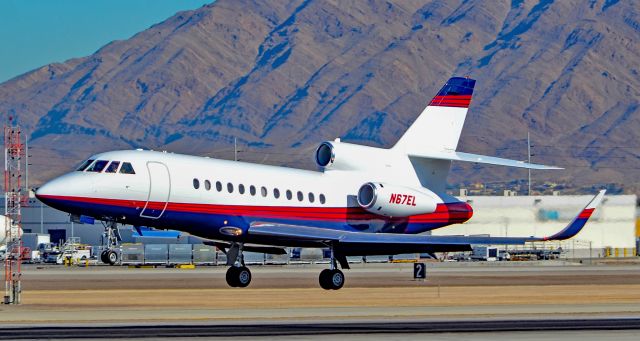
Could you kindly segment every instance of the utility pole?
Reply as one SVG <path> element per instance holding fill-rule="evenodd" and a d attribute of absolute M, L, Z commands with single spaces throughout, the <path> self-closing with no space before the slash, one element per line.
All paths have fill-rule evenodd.
<path fill-rule="evenodd" d="M 238 161 L 237 152 L 237 139 L 238 138 L 234 137 L 234 161 Z"/>
<path fill-rule="evenodd" d="M 528 130 L 527 135 L 527 150 L 528 162 L 530 165 L 531 161 L 531 153 L 530 134 Z M 528 168 L 528 196 L 531 196 L 531 170 L 532 169 Z"/>
<path fill-rule="evenodd" d="M 28 136 L 25 136 L 25 189 L 27 196 L 28 197 L 30 193 L 29 184 L 29 175 L 28 169 L 29 165 Z"/>

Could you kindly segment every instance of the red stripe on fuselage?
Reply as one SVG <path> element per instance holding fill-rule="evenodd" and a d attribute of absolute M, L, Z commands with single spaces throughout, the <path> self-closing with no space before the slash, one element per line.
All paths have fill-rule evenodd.
<path fill-rule="evenodd" d="M 181 203 L 169 202 L 166 208 L 167 211 L 209 214 L 216 214 L 234 216 L 242 216 L 264 218 L 275 218 L 332 221 L 375 220 L 399 220 L 411 223 L 460 223 L 469 219 L 472 215 L 472 209 L 468 204 L 463 202 L 438 204 L 435 212 L 407 217 L 389 218 L 371 213 L 359 207 L 305 207 L 283 206 L 257 206 L 223 205 L 191 203 Z M 162 211 L 166 204 L 161 202 L 151 202 L 147 205 L 146 201 L 62 196 L 42 196 L 42 199 L 60 200 L 91 204 L 96 204 L 132 208 L 141 209 L 145 207 Z"/>

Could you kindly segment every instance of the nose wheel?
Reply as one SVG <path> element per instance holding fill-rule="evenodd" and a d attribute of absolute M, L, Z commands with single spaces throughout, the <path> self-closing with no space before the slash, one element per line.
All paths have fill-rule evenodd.
<path fill-rule="evenodd" d="M 118 261 L 118 256 L 117 252 L 114 251 L 109 249 L 110 250 L 106 250 L 102 251 L 100 258 L 103 263 L 111 265 L 115 265 Z"/>
<path fill-rule="evenodd" d="M 113 265 L 117 264 L 119 260 L 119 254 L 115 251 L 118 247 L 120 241 L 122 240 L 117 227 L 117 223 L 114 221 L 109 221 L 104 224 L 103 241 L 103 251 L 101 252 L 100 259 L 104 264 Z"/>

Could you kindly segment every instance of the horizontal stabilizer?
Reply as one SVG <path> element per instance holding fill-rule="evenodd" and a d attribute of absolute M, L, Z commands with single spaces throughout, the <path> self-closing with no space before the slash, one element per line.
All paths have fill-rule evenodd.
<path fill-rule="evenodd" d="M 423 153 L 413 153 L 409 154 L 410 157 L 442 160 L 470 162 L 495 165 L 530 169 L 545 170 L 558 170 L 563 168 L 538 164 L 527 163 L 523 161 L 500 158 L 476 154 L 473 154 L 461 152 L 427 152 Z"/>

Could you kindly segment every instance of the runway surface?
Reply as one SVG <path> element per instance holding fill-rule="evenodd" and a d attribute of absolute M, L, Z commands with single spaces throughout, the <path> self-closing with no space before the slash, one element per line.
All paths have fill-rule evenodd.
<path fill-rule="evenodd" d="M 640 329 L 640 319 L 611 319 L 602 319 L 494 320 L 438 321 L 392 322 L 363 322 L 303 323 L 281 323 L 232 325 L 228 324 L 136 326 L 132 325 L 91 327 L 87 326 L 5 328 L 1 330 L 0 340 L 85 338 L 90 339 L 103 338 L 118 339 L 153 338 L 235 337 L 303 336 L 352 335 L 366 335 L 375 336 L 380 334 L 393 335 L 412 335 L 430 333 L 471 333 L 488 332 L 567 331 L 605 330 L 607 331 Z"/>
<path fill-rule="evenodd" d="M 524 330 L 528 333 L 539 333 L 543 330 L 604 329 L 636 329 L 640 323 L 640 265 L 574 265 L 557 262 L 538 263 L 480 263 L 462 264 L 432 263 L 427 265 L 429 277 L 425 282 L 412 280 L 412 264 L 354 264 L 352 270 L 345 271 L 347 280 L 344 288 L 335 292 L 319 289 L 317 275 L 327 265 L 252 266 L 253 280 L 249 288 L 228 288 L 224 279 L 225 267 L 200 267 L 194 270 L 168 269 L 136 269 L 104 266 L 84 268 L 76 267 L 26 266 L 23 277 L 23 304 L 18 306 L 0 306 L 0 335 L 8 335 L 9 328 L 56 331 L 51 329 L 33 329 L 58 327 L 64 337 L 95 331 L 96 335 L 107 332 L 113 338 L 122 330 L 130 329 L 126 337 L 133 338 L 146 332 L 131 330 L 144 327 L 163 333 L 180 333 L 183 339 L 191 335 L 181 328 L 214 336 L 225 325 L 232 325 L 254 333 L 265 333 L 299 333 L 301 329 L 309 329 L 316 334 L 303 334 L 312 339 L 323 333 L 346 334 L 351 338 L 363 333 L 407 335 L 438 331 L 438 338 L 451 332 L 474 332 L 483 328 L 502 330 L 500 335 Z M 586 340 L 595 334 L 584 335 L 574 331 L 566 331 L 577 339 Z M 624 338 L 627 332 L 620 330 L 618 336 Z M 405 329 L 393 329 L 406 322 Z M 517 325 L 525 329 L 509 329 Z"/>

